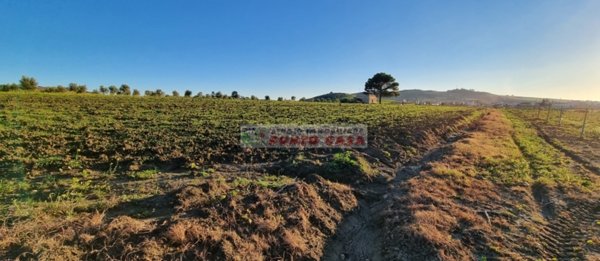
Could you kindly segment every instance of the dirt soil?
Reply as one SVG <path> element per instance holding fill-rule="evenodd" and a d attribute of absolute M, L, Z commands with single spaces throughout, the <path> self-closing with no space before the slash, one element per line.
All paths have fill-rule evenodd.
<path fill-rule="evenodd" d="M 336 226 L 345 214 L 357 206 L 357 200 L 348 185 L 334 183 L 315 175 L 303 181 L 280 181 L 276 188 L 267 183 L 260 183 L 255 180 L 240 178 L 239 173 L 217 173 L 194 184 L 187 184 L 169 193 L 117 206 L 104 213 L 80 215 L 75 219 L 62 221 L 50 218 L 44 221 L 36 220 L 19 224 L 10 230 L 0 230 L 0 246 L 16 253 L 22 251 L 12 242 L 10 233 L 25 233 L 32 228 L 56 231 L 39 240 L 41 245 L 62 246 L 63 252 L 42 252 L 26 251 L 15 258 L 54 259 L 96 259 L 159 260 L 170 259 L 242 260 L 285 259 L 317 259 L 321 256 L 325 238 L 334 233 Z M 125 213 L 137 213 L 159 207 L 160 212 L 153 212 L 134 218 Z M 247 173 L 248 177 L 261 177 L 260 173 Z"/>
<path fill-rule="evenodd" d="M 383 208 L 373 208 L 372 199 L 379 198 L 395 175 L 395 168 L 424 152 L 443 137 L 449 136 L 469 121 L 459 117 L 440 122 L 438 129 L 422 130 L 408 135 L 393 133 L 373 142 L 375 147 L 364 150 L 353 151 L 350 160 L 352 167 L 331 165 L 331 155 L 311 152 L 278 162 L 245 165 L 225 164 L 214 166 L 214 172 L 197 171 L 178 173 L 162 173 L 152 179 L 135 181 L 126 179 L 113 181 L 114 193 L 156 190 L 160 192 L 150 197 L 143 197 L 114 205 L 104 212 L 90 213 L 75 211 L 67 215 L 46 216 L 0 227 L 0 257 L 11 259 L 79 260 L 83 259 L 154 260 L 192 259 L 211 260 L 317 260 L 328 254 L 329 238 L 342 237 L 352 218 L 349 213 L 357 213 L 364 216 L 353 223 L 361 223 L 368 218 L 365 237 L 354 246 L 363 246 L 367 242 L 382 237 L 381 224 L 369 222 L 376 213 L 382 213 Z M 380 249 L 380 244 L 367 247 L 362 256 L 372 256 L 378 253 L 370 250 Z M 388 144 L 384 151 L 379 143 Z M 377 228 L 378 234 L 370 233 Z"/>
<path fill-rule="evenodd" d="M 382 183 L 366 183 L 355 187 L 359 196 L 359 207 L 343 220 L 335 233 L 328 242 L 322 260 L 381 260 L 385 258 L 383 250 L 386 243 L 385 239 L 388 227 L 385 223 L 385 211 L 393 202 L 392 195 L 405 193 L 400 188 L 400 184 L 404 184 L 408 178 L 416 175 L 422 161 L 440 153 L 439 149 L 444 144 L 450 143 L 460 138 L 471 125 L 472 121 L 464 119 L 455 122 L 442 129 L 431 130 L 420 137 L 419 156 L 403 161 L 399 160 L 398 168 L 392 178 Z"/>
<path fill-rule="evenodd" d="M 408 162 L 398 170 L 394 179 L 383 185 L 370 183 L 358 188 L 362 192 L 357 209 L 345 217 L 328 243 L 322 260 L 444 260 L 507 259 L 511 260 L 532 259 L 583 259 L 594 260 L 598 255 L 597 243 L 600 214 L 598 195 L 572 189 L 525 183 L 507 185 L 489 180 L 480 173 L 482 159 L 506 160 L 512 157 L 523 157 L 513 139 L 511 124 L 500 111 L 490 111 L 480 120 L 471 125 L 462 126 L 431 147 L 420 160 Z M 577 171 L 587 171 L 580 166 Z"/>
<path fill-rule="evenodd" d="M 486 159 L 505 160 L 521 155 L 513 139 L 513 129 L 501 111 L 492 110 L 475 119 L 453 119 L 440 128 L 414 134 L 412 142 L 415 149 L 408 152 L 400 140 L 393 144 L 392 161 L 379 150 L 352 151 L 352 160 L 357 161 L 358 167 L 335 169 L 343 175 L 331 171 L 330 158 L 325 155 L 304 155 L 279 162 L 247 166 L 223 165 L 215 167 L 216 171 L 201 177 L 194 177 L 200 173 L 161 174 L 155 181 L 122 181 L 122 190 L 156 186 L 164 193 L 119 204 L 104 212 L 90 213 L 76 213 L 66 218 L 48 216 L 0 227 L 0 257 L 11 259 L 74 260 L 88 259 L 117 260 L 453 260 L 587 259 L 596 261 L 600 255 L 600 193 L 537 183 L 521 182 L 509 185 L 492 180 L 482 172 L 482 161 Z M 594 175 L 581 166 L 582 175 Z"/>
<path fill-rule="evenodd" d="M 595 222 L 600 216 L 598 194 L 525 183 L 510 186 L 492 182 L 480 176 L 477 167 L 481 158 L 502 158 L 505 151 L 493 148 L 495 143 L 511 146 L 511 128 L 504 116 L 499 111 L 491 111 L 463 138 L 438 148 L 441 153 L 431 153 L 432 157 L 423 161 L 419 171 L 406 172 L 413 175 L 394 188 L 384 215 L 385 232 L 383 258 L 390 260 L 424 260 L 523 259 L 593 259 L 598 253 L 591 238 L 598 236 Z"/>

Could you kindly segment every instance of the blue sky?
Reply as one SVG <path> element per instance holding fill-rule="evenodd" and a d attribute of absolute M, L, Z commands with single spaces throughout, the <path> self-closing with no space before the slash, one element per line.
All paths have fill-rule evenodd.
<path fill-rule="evenodd" d="M 364 88 L 364 82 L 376 72 L 388 72 L 397 78 L 401 89 L 421 89 L 442 90 L 465 88 L 504 94 L 561 98 L 600 100 L 600 1 L 528 1 L 524 0 L 470 1 L 330 1 L 260 1 L 58 1 L 0 0 L 0 82 L 15 82 L 23 75 L 35 76 L 42 85 L 55 85 L 76 82 L 94 88 L 104 85 L 127 83 L 134 88 L 143 90 L 160 88 L 165 91 L 190 89 L 196 92 L 222 91 L 226 93 L 237 90 L 241 95 L 310 97 L 331 91 L 358 92 Z"/>

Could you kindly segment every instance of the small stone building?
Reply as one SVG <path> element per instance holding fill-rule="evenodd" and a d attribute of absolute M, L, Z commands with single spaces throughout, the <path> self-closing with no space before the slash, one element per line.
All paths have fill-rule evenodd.
<path fill-rule="evenodd" d="M 355 96 L 363 102 L 363 103 L 374 104 L 378 103 L 378 99 L 376 95 L 374 94 L 370 94 L 360 93 Z"/>
<path fill-rule="evenodd" d="M 370 104 L 374 103 L 378 103 L 378 99 L 376 95 L 372 94 L 368 94 L 368 103 Z"/>

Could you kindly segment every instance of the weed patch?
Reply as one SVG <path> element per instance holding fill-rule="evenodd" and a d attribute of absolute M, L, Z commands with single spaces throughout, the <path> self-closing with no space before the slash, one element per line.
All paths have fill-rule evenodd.
<path fill-rule="evenodd" d="M 152 179 L 156 177 L 158 175 L 159 171 L 154 169 L 151 169 L 147 170 L 131 172 L 128 173 L 127 176 L 133 179 L 141 180 Z"/>

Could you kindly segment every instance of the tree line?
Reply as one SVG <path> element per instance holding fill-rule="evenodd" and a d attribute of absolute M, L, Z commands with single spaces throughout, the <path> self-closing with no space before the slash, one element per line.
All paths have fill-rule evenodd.
<path fill-rule="evenodd" d="M 22 76 L 19 83 L 5 84 L 0 84 L 0 91 L 13 91 L 20 90 L 31 91 L 40 90 L 44 92 L 64 93 L 62 92 L 88 93 L 87 85 L 80 85 L 76 83 L 71 83 L 66 87 L 61 85 L 50 87 L 43 87 L 39 86 L 37 80 L 32 77 Z M 397 96 L 399 92 L 398 85 L 394 77 L 386 73 L 381 72 L 376 74 L 365 83 L 364 94 L 375 94 L 380 104 L 382 97 L 389 96 Z M 92 90 L 90 93 L 108 95 L 112 95 L 141 96 L 140 90 L 132 89 L 128 84 L 123 84 L 118 87 L 114 85 L 106 87 L 102 85 L 97 89 Z M 193 96 L 194 97 L 203 97 L 233 99 L 243 99 L 258 100 L 258 97 L 252 95 L 248 97 L 241 96 L 237 91 L 233 91 L 230 96 L 219 91 L 213 93 L 203 95 L 202 91 Z M 144 92 L 144 96 L 151 96 L 162 97 L 167 96 L 180 97 L 179 91 L 172 91 L 170 96 L 160 89 L 153 90 L 155 91 L 147 90 Z M 183 96 L 191 98 L 193 94 L 192 91 L 186 90 Z M 266 95 L 263 100 L 271 100 L 270 96 Z M 278 97 L 277 101 L 283 101 L 284 97 Z M 292 101 L 296 100 L 296 96 L 290 96 Z M 348 100 L 344 102 L 357 102 L 354 100 Z M 305 98 L 301 98 L 300 101 L 305 101 Z"/>
<path fill-rule="evenodd" d="M 65 93 L 69 92 L 76 93 L 87 93 L 109 95 L 141 96 L 141 92 L 136 89 L 132 89 L 128 84 L 123 84 L 118 87 L 114 85 L 106 86 L 102 85 L 90 92 L 86 85 L 82 85 L 75 83 L 71 83 L 67 86 L 57 85 L 59 86 L 44 87 L 40 86 L 35 78 L 26 76 L 22 76 L 19 82 L 20 83 L 0 84 L 0 91 L 16 91 L 20 90 L 25 91 L 39 91 L 53 93 Z M 237 91 L 233 91 L 230 95 L 224 93 L 220 91 L 204 94 L 203 92 L 199 92 L 194 95 L 191 90 L 186 90 L 181 96 L 178 91 L 174 90 L 169 95 L 159 88 L 155 90 L 148 90 L 144 91 L 144 96 L 165 97 L 171 96 L 174 97 L 191 97 L 198 98 L 202 97 L 209 98 L 236 99 L 241 99 L 260 100 L 257 96 L 253 95 L 249 96 L 242 96 Z M 270 96 L 266 95 L 263 100 L 271 100 Z M 277 100 L 280 101 L 286 100 L 282 97 L 278 97 Z M 291 96 L 290 100 L 296 100 L 296 96 Z M 307 100 L 304 98 L 299 99 L 302 101 Z"/>

